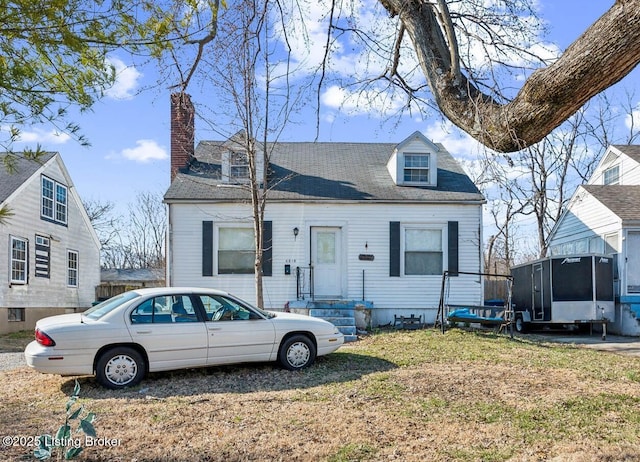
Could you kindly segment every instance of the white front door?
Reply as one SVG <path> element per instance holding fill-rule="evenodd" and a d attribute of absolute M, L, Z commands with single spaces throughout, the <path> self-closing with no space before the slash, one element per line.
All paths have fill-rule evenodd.
<path fill-rule="evenodd" d="M 627 287 L 626 294 L 636 294 L 640 293 L 640 232 L 635 232 L 629 231 L 627 235 L 626 244 L 626 254 L 627 260 L 626 271 Z"/>
<path fill-rule="evenodd" d="M 341 228 L 337 227 L 311 227 L 311 262 L 313 266 L 314 296 L 320 298 L 340 298 L 342 295 L 342 271 Z"/>

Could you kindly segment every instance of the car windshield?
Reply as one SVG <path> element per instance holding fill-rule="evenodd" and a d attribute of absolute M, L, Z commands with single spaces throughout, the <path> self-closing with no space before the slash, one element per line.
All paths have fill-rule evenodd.
<path fill-rule="evenodd" d="M 82 314 L 86 317 L 93 320 L 97 320 L 110 312 L 122 304 L 141 296 L 135 292 L 127 292 L 111 298 L 87 310 Z"/>

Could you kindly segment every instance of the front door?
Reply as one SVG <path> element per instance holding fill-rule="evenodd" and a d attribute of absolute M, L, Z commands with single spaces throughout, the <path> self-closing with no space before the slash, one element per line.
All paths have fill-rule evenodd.
<path fill-rule="evenodd" d="M 320 298 L 339 298 L 342 296 L 341 233 L 341 228 L 337 227 L 311 227 L 311 261 L 313 268 L 314 296 Z"/>

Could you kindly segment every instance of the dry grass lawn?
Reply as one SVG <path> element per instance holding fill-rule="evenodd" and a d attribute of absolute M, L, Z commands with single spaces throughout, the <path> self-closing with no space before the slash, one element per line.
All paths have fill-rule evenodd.
<path fill-rule="evenodd" d="M 291 373 L 270 364 L 215 368 L 150 375 L 138 388 L 111 392 L 98 387 L 93 378 L 80 378 L 82 404 L 97 415 L 95 426 L 99 437 L 117 441 L 114 447 L 86 447 L 80 460 L 131 461 L 504 461 L 640 461 L 640 358 L 631 358 L 567 346 L 537 343 L 528 339 L 453 329 L 444 335 L 434 330 L 380 333 L 344 347 L 303 371 Z M 64 418 L 64 406 L 75 379 L 39 374 L 24 368 L 0 373 L 0 427 L 4 434 L 26 437 L 55 432 Z M 23 460 L 31 455 L 30 447 L 0 447 L 0 460 Z"/>

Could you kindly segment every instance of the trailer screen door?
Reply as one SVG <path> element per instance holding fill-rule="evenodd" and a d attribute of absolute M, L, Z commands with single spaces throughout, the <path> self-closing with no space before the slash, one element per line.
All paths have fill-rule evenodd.
<path fill-rule="evenodd" d="M 534 287 L 533 296 L 533 319 L 539 321 L 544 320 L 544 295 L 543 272 L 543 267 L 541 263 L 533 265 L 533 289 Z"/>

